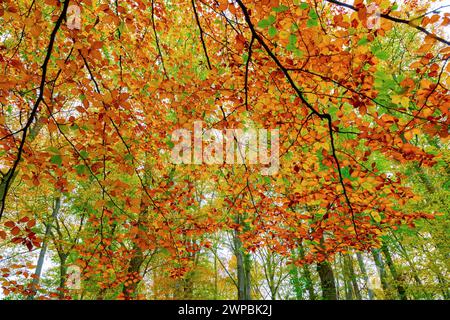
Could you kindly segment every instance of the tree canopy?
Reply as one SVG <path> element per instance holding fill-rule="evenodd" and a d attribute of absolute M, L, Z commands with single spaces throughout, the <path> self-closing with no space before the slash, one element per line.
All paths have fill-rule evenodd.
<path fill-rule="evenodd" d="M 0 2 L 0 273 L 4 299 L 19 299 L 448 299 L 449 257 L 449 129 L 450 15 L 439 1 L 339 0 L 132 0 L 4 0 Z M 216 135 L 232 129 L 259 133 L 260 150 L 263 135 L 269 134 L 268 149 L 276 152 L 277 170 L 267 173 L 267 163 L 239 161 L 240 144 L 237 140 L 236 161 L 208 163 L 192 161 L 174 162 L 171 154 L 177 143 L 174 132 L 192 132 L 195 146 L 195 123 L 201 122 L 200 143 L 205 148 L 223 140 Z M 279 141 L 270 140 L 270 132 L 276 132 Z"/>

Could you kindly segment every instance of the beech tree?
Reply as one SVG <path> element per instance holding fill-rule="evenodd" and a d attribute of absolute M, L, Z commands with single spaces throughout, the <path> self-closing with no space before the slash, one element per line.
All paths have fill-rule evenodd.
<path fill-rule="evenodd" d="M 449 71 L 450 43 L 447 34 L 450 15 L 438 1 L 341 0 L 184 0 L 180 1 L 162 0 L 5 0 L 0 3 L 0 230 L 0 262 L 2 298 L 17 299 L 448 299 L 449 142 Z M 182 161 L 172 161 L 177 132 L 190 132 Z M 221 149 L 230 130 L 233 147 Z M 253 140 L 243 146 L 236 131 Z M 219 162 L 205 161 L 207 151 Z M 260 162 L 250 160 L 253 151 Z M 194 126 L 201 121 L 203 127 L 198 131 Z"/>

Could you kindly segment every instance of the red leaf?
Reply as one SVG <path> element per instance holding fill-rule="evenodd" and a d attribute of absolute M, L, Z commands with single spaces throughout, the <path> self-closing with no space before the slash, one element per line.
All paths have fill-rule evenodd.
<path fill-rule="evenodd" d="M 5 226 L 9 228 L 13 228 L 15 225 L 16 224 L 12 221 L 6 221 L 4 224 Z"/>
<path fill-rule="evenodd" d="M 34 227 L 36 224 L 36 220 L 32 219 L 33 220 L 29 220 L 27 224 L 27 227 L 30 228 Z"/>
<path fill-rule="evenodd" d="M 30 242 L 32 241 L 26 241 L 26 245 L 29 251 L 31 251 L 33 247 L 32 243 Z"/>
<path fill-rule="evenodd" d="M 20 229 L 18 227 L 14 227 L 11 231 L 11 233 L 15 236 L 19 234 L 20 233 Z"/>

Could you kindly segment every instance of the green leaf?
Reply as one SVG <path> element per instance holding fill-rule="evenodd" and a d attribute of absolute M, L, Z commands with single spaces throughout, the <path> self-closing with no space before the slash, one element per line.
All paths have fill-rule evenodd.
<path fill-rule="evenodd" d="M 277 30 L 274 26 L 270 26 L 268 30 L 268 33 L 270 37 L 275 37 L 277 33 Z"/>
<path fill-rule="evenodd" d="M 450 191 L 450 180 L 446 182 L 445 182 L 442 187 L 444 189 Z"/>
<path fill-rule="evenodd" d="M 294 44 L 298 43 L 297 42 L 297 37 L 293 34 L 292 33 L 289 37 L 289 43 Z"/>
<path fill-rule="evenodd" d="M 264 29 L 266 28 L 273 24 L 276 20 L 276 17 L 272 15 L 271 15 L 267 18 L 259 21 L 257 25 L 259 25 L 257 26 Z"/>
<path fill-rule="evenodd" d="M 358 45 L 364 45 L 368 43 L 368 41 L 367 37 L 364 37 L 358 41 Z"/>
<path fill-rule="evenodd" d="M 62 159 L 60 155 L 53 155 L 50 160 L 53 164 L 55 164 L 59 166 L 62 164 Z"/>
<path fill-rule="evenodd" d="M 60 150 L 58 148 L 54 147 L 51 146 L 51 147 L 46 148 L 45 150 L 51 153 L 56 154 L 60 154 Z"/>
<path fill-rule="evenodd" d="M 345 178 L 350 179 L 351 175 L 350 177 L 350 172 L 348 167 L 343 167 L 341 170 L 341 171 L 343 178 Z"/>
<path fill-rule="evenodd" d="M 284 5 L 280 5 L 280 6 L 272 8 L 272 10 L 278 13 L 281 12 L 283 12 L 289 9 L 288 7 Z"/>
<path fill-rule="evenodd" d="M 87 159 L 89 155 L 87 151 L 83 150 L 82 149 L 79 153 L 80 155 L 83 159 Z"/>
<path fill-rule="evenodd" d="M 329 107 L 328 110 L 327 110 L 330 115 L 335 116 L 338 110 L 339 110 L 338 107 L 332 105 L 332 106 Z"/>
<path fill-rule="evenodd" d="M 298 58 L 302 58 L 304 54 L 303 51 L 302 51 L 297 48 L 296 47 L 293 51 L 294 55 Z"/>
<path fill-rule="evenodd" d="M 292 160 L 293 158 L 293 153 L 290 151 L 288 151 L 285 155 L 286 160 Z"/>
<path fill-rule="evenodd" d="M 79 165 L 75 165 L 74 167 L 76 171 L 79 175 L 83 174 L 87 172 L 87 167 L 85 165 L 81 164 Z"/>
<path fill-rule="evenodd" d="M 290 51 L 294 51 L 296 48 L 294 44 L 290 43 L 286 46 L 286 50 Z"/>
<path fill-rule="evenodd" d="M 375 54 L 375 56 L 381 60 L 387 60 L 389 58 L 389 54 L 387 52 L 383 51 L 377 51 Z"/>
<path fill-rule="evenodd" d="M 258 27 L 263 28 L 263 29 L 268 27 L 270 24 L 267 19 L 262 19 L 264 20 L 260 20 L 257 25 Z"/>
<path fill-rule="evenodd" d="M 174 146 L 174 144 L 172 140 L 171 139 L 167 139 L 166 141 L 166 145 L 170 148 L 172 149 Z"/>
<path fill-rule="evenodd" d="M 132 154 L 128 153 L 124 156 L 124 159 L 128 161 L 133 161 L 134 159 Z"/>
<path fill-rule="evenodd" d="M 276 17 L 272 15 L 270 15 L 267 19 L 270 25 L 274 23 L 276 21 Z"/>
<path fill-rule="evenodd" d="M 309 13 L 309 17 L 314 20 L 315 20 L 319 17 L 318 16 L 315 10 L 314 9 L 310 9 Z"/>
<path fill-rule="evenodd" d="M 248 53 L 246 52 L 244 52 L 242 56 L 243 62 L 244 64 L 247 63 L 248 57 Z M 270 33 L 270 27 L 269 29 L 269 35 Z"/>
<path fill-rule="evenodd" d="M 314 27 L 318 26 L 318 22 L 317 19 L 309 19 L 307 22 L 307 27 Z"/>
<path fill-rule="evenodd" d="M 299 7 L 301 8 L 299 9 L 305 10 L 309 8 L 309 7 L 308 3 L 302 2 L 303 3 L 300 3 Z"/>

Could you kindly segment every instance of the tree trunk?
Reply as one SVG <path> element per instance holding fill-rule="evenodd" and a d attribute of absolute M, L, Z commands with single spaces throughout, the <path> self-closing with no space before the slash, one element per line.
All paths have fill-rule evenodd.
<path fill-rule="evenodd" d="M 251 263 L 249 255 L 244 253 L 242 243 L 238 235 L 236 230 L 233 236 L 234 248 L 234 252 L 236 257 L 237 263 L 237 269 L 238 291 L 238 300 L 251 300 L 251 288 L 250 269 Z"/>
<path fill-rule="evenodd" d="M 59 254 L 60 262 L 60 267 L 59 265 L 60 273 L 60 280 L 59 289 L 60 287 L 59 295 L 59 299 L 64 299 L 65 297 L 66 282 L 67 268 L 66 264 L 67 254 L 61 253 Z"/>
<path fill-rule="evenodd" d="M 428 298 L 426 299 L 431 299 L 434 297 L 428 293 L 422 282 L 419 277 L 419 273 L 414 263 L 411 259 L 406 249 L 401 242 L 393 232 L 392 233 L 393 238 L 398 246 L 399 250 L 398 250 L 400 254 L 401 254 L 408 264 L 408 265 L 412 272 L 412 275 L 416 283 L 421 290 L 423 294 Z M 414 291 L 413 290 L 413 294 L 416 300 L 416 296 Z"/>
<path fill-rule="evenodd" d="M 352 300 L 352 296 L 353 296 L 352 292 L 352 288 L 350 284 L 350 279 L 349 272 L 346 265 L 344 261 L 344 258 L 342 254 L 339 255 L 339 256 L 341 271 L 342 269 L 344 287 L 345 297 L 346 300 Z"/>
<path fill-rule="evenodd" d="M 303 277 L 305 278 L 306 286 L 309 295 L 309 299 L 312 300 L 316 300 L 317 298 L 316 294 L 315 293 L 313 283 L 311 277 L 311 272 L 309 268 L 309 265 L 305 264 L 302 269 L 303 269 Z"/>
<path fill-rule="evenodd" d="M 217 256 L 218 255 L 214 254 L 214 300 L 217 300 L 218 298 L 218 271 L 217 260 Z M 217 250 L 216 248 L 215 250 Z"/>
<path fill-rule="evenodd" d="M 304 263 L 302 267 L 302 278 L 304 278 L 305 284 L 305 286 L 308 292 L 309 298 L 309 300 L 315 300 L 317 299 L 316 295 L 314 291 L 314 288 L 311 276 L 311 272 L 308 264 Z M 298 249 L 298 252 L 301 259 L 304 259 L 305 255 L 304 250 L 302 245 L 301 243 Z"/>
<path fill-rule="evenodd" d="M 440 240 L 438 236 L 437 239 L 432 232 L 431 234 L 432 242 L 437 249 L 439 253 L 443 260 L 448 272 L 450 272 L 450 267 L 449 269 L 450 264 L 446 263 L 448 257 L 447 248 L 447 244 L 445 240 Z M 434 194 L 436 193 L 436 189 L 435 187 L 421 166 L 417 165 L 416 164 L 416 169 L 418 173 L 418 176 L 420 180 L 425 187 L 428 193 L 430 194 Z M 447 205 L 441 200 L 441 202 L 444 208 Z M 442 237 L 442 239 L 447 239 L 444 237 Z"/>
<path fill-rule="evenodd" d="M 271 298 L 272 300 L 276 300 L 277 291 L 277 287 L 275 283 L 275 270 L 276 266 L 274 266 L 273 256 L 269 251 L 266 257 L 266 265 L 267 263 L 266 269 L 268 284 L 271 294 Z"/>
<path fill-rule="evenodd" d="M 337 296 L 334 276 L 333 271 L 329 262 L 325 261 L 324 262 L 318 263 L 317 266 L 317 271 L 319 275 L 321 281 L 322 295 L 323 300 L 337 300 Z"/>
<path fill-rule="evenodd" d="M 33 300 L 36 294 L 37 288 L 39 284 L 46 253 L 48 244 L 48 237 L 50 236 L 51 228 L 54 219 L 56 218 L 60 208 L 60 197 L 56 197 L 53 209 L 52 214 L 46 226 L 46 229 L 41 249 L 39 255 L 37 265 L 35 271 L 35 276 L 33 279 L 31 287 L 31 293 L 27 299 L 29 300 Z"/>
<path fill-rule="evenodd" d="M 182 280 L 182 299 L 189 300 L 194 299 L 194 276 L 199 262 L 200 256 L 201 255 L 197 252 L 193 252 L 195 253 L 190 254 L 189 260 L 193 261 L 192 269 L 186 273 L 184 277 L 180 280 Z"/>
<path fill-rule="evenodd" d="M 187 273 L 186 273 L 185 277 L 182 280 L 182 299 L 186 300 L 190 300 L 193 299 L 194 289 L 193 276 L 193 272 L 191 271 Z"/>
<path fill-rule="evenodd" d="M 346 266 L 347 271 L 348 269 L 348 274 L 352 287 L 352 292 L 356 300 L 362 300 L 361 294 L 358 286 L 355 272 L 353 264 L 353 259 L 351 255 L 347 254 L 348 255 L 344 255 L 344 263 Z"/>
<path fill-rule="evenodd" d="M 369 300 L 373 300 L 374 298 L 374 296 L 372 288 L 370 287 L 369 280 L 367 273 L 362 255 L 358 251 L 357 256 L 357 258 L 360 270 L 362 274 L 365 281 L 367 287 Z"/>
<path fill-rule="evenodd" d="M 337 300 L 341 300 L 341 295 L 340 291 L 341 289 L 341 285 L 339 277 L 339 274 L 338 274 L 335 279 L 336 291 L 337 296 Z M 337 257 L 335 257 L 333 262 L 332 265 L 333 270 L 339 270 L 339 263 Z M 345 291 L 345 288 L 344 289 Z"/>
<path fill-rule="evenodd" d="M 395 286 L 397 290 L 400 299 L 403 300 L 407 300 L 406 291 L 402 284 L 402 282 L 401 275 L 397 272 L 396 268 L 389 251 L 386 245 L 382 245 L 381 249 L 386 259 L 386 262 L 390 270 L 392 276 L 395 282 Z"/>
<path fill-rule="evenodd" d="M 131 280 L 131 283 L 124 283 L 122 291 L 125 299 L 129 300 L 134 298 L 137 288 L 140 282 L 140 268 L 144 260 L 144 254 L 142 250 L 138 245 L 140 237 L 141 237 L 139 233 L 137 233 L 134 239 L 132 249 L 133 255 L 130 260 L 129 265 L 127 270 L 127 274 L 128 280 Z M 140 211 L 137 223 L 138 230 L 142 227 L 142 222 L 144 218 L 148 213 L 147 209 L 144 204 L 144 201 L 141 200 L 140 207 Z"/>
<path fill-rule="evenodd" d="M 441 285 L 440 288 L 443 295 L 443 299 L 445 300 L 449 300 L 450 299 L 450 295 L 448 290 L 448 286 L 447 286 L 445 281 L 442 276 L 438 274 L 437 277 L 439 284 Z"/>
<path fill-rule="evenodd" d="M 296 300 L 303 300 L 303 289 L 301 285 L 300 276 L 298 271 L 298 267 L 294 264 L 292 264 L 290 270 L 291 283 L 292 283 L 294 289 Z"/>
<path fill-rule="evenodd" d="M 384 294 L 387 299 L 390 297 L 389 287 L 387 281 L 387 277 L 385 268 L 383 260 L 380 254 L 379 249 L 373 249 L 372 251 L 372 255 L 374 259 L 374 261 L 376 265 L 380 280 Z"/>
<path fill-rule="evenodd" d="M 142 265 L 144 258 L 142 250 L 135 244 L 133 244 L 133 248 L 134 254 L 130 261 L 127 271 L 128 278 L 132 282 L 127 285 L 124 284 L 122 291 L 124 295 L 127 300 L 134 298 L 136 293 L 137 288 L 140 282 L 139 278 L 140 266 Z"/>

